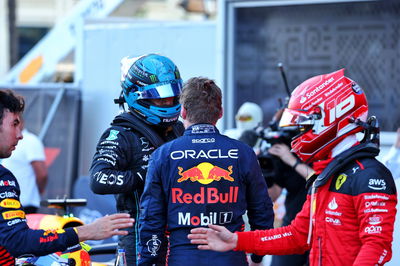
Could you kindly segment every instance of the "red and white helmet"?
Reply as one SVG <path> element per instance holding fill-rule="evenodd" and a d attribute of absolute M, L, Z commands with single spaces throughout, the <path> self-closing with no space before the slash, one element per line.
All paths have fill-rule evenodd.
<path fill-rule="evenodd" d="M 292 149 L 303 161 L 310 162 L 327 159 L 332 149 L 347 136 L 354 134 L 363 130 L 361 126 L 355 124 L 354 120 L 359 119 L 365 123 L 368 115 L 368 106 L 366 97 L 363 91 L 359 85 L 344 75 L 344 68 L 332 73 L 318 76 L 308 79 L 298 86 L 292 93 L 288 105 L 284 112 L 280 121 L 280 127 L 293 126 L 299 126 L 301 133 L 295 137 L 291 143 Z"/>

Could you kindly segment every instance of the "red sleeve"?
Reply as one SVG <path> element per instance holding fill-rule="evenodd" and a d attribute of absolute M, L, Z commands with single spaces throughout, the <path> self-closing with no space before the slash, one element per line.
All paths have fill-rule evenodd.
<path fill-rule="evenodd" d="M 302 210 L 297 215 L 290 225 L 284 227 L 266 230 L 260 230 L 245 232 L 237 232 L 238 240 L 237 246 L 235 250 L 239 251 L 243 251 L 260 255 L 270 254 L 273 255 L 296 254 L 302 254 L 311 247 L 307 243 L 309 223 L 310 203 L 310 197 L 307 195 L 307 199 L 303 206 Z"/>
<path fill-rule="evenodd" d="M 359 225 L 359 236 L 362 243 L 361 249 L 353 265 L 382 265 L 390 260 L 391 256 L 392 256 L 391 245 L 393 238 L 394 223 L 396 214 L 396 208 L 397 198 L 396 194 L 377 193 L 364 193 L 359 195 L 354 198 L 354 204 L 357 211 L 358 209 Z"/>

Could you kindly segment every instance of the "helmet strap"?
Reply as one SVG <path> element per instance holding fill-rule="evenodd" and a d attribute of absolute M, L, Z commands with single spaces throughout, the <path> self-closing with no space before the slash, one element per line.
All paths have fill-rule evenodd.
<path fill-rule="evenodd" d="M 364 122 L 359 119 L 355 120 L 354 123 L 364 128 L 364 136 L 361 142 L 371 142 L 375 144 L 379 147 L 380 143 L 379 137 L 380 133 L 379 123 L 376 117 L 372 116 L 367 119 L 367 122 Z"/>
<path fill-rule="evenodd" d="M 123 113 L 125 112 L 125 108 L 124 103 L 126 102 L 123 92 L 123 90 L 121 90 L 121 92 L 118 98 L 114 99 L 114 103 L 119 105 L 119 113 Z"/>

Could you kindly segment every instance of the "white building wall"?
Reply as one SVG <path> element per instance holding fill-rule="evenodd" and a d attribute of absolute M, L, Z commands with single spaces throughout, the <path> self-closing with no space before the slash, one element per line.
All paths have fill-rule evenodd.
<path fill-rule="evenodd" d="M 17 3 L 17 26 L 29 26 L 52 27 L 58 20 L 63 18 L 74 6 L 79 0 L 18 0 Z"/>
<path fill-rule="evenodd" d="M 137 56 L 149 53 L 158 53 L 169 57 L 178 67 L 184 81 L 194 76 L 202 76 L 216 79 L 216 24 L 211 22 L 138 22 L 132 21 L 124 23 L 101 22 L 86 25 L 83 33 L 82 50 L 81 53 L 79 45 L 77 49 L 78 56 L 76 64 L 83 67 L 78 74 L 81 78 L 82 103 L 81 132 L 79 158 L 79 175 L 87 175 L 98 139 L 118 112 L 118 106 L 113 103 L 113 99 L 117 98 L 121 90 L 120 83 L 120 59 L 128 55 Z"/>

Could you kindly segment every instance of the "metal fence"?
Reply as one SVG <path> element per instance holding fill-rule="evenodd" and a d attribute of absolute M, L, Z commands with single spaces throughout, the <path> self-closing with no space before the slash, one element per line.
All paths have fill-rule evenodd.
<path fill-rule="evenodd" d="M 56 83 L 58 84 L 47 84 L 31 86 L 27 85 L 23 86 L 0 86 L 0 89 L 11 89 L 25 98 L 26 104 L 24 114 L 25 126 L 27 129 L 41 138 L 44 144 L 46 151 L 46 159 L 49 166 L 49 173 L 48 182 L 44 198 L 54 198 L 58 197 L 71 196 L 71 192 L 73 183 L 77 176 L 77 163 L 79 132 L 80 106 L 80 92 L 78 88 L 72 85 Z"/>

